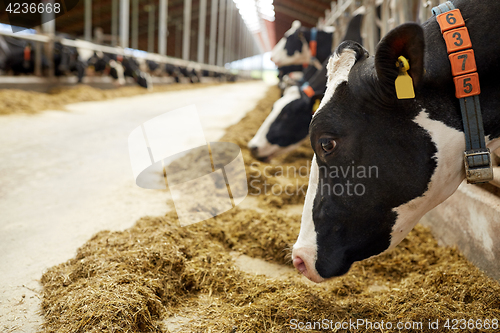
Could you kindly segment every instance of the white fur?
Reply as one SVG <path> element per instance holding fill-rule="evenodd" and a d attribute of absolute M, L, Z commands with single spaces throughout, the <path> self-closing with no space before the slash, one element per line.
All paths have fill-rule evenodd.
<path fill-rule="evenodd" d="M 447 126 L 443 123 L 439 121 L 430 119 L 424 108 L 413 121 L 428 132 L 437 148 L 435 156 L 437 162 L 437 166 L 426 191 L 423 195 L 393 209 L 398 215 L 395 225 L 393 226 L 390 249 L 394 247 L 402 241 L 418 222 L 423 215 L 438 205 L 454 193 L 462 181 L 465 177 L 463 161 L 463 154 L 465 147 L 465 138 L 463 133 Z"/>
<path fill-rule="evenodd" d="M 154 90 L 153 89 L 153 83 L 151 75 L 149 73 L 145 72 L 144 74 L 147 82 L 148 87 L 146 88 L 150 91 Z"/>
<path fill-rule="evenodd" d="M 335 91 L 340 84 L 347 81 L 349 73 L 356 61 L 356 54 L 354 50 L 348 49 L 344 49 L 342 53 L 339 56 L 336 52 L 330 59 L 327 66 L 327 89 L 318 109 L 315 113 L 313 117 L 320 113 L 325 104 L 333 97 Z"/>
<path fill-rule="evenodd" d="M 314 155 L 312 160 L 310 177 L 308 190 L 306 194 L 302 217 L 300 230 L 298 238 L 296 242 L 293 246 L 292 257 L 292 261 L 294 261 L 298 258 L 300 258 L 305 266 L 305 271 L 301 270 L 304 276 L 317 283 L 322 282 L 324 279 L 320 277 L 315 267 L 317 256 L 317 235 L 316 233 L 312 215 L 314 198 L 316 194 L 319 181 L 319 172 L 316 160 L 316 155 Z"/>
<path fill-rule="evenodd" d="M 94 51 L 89 49 L 83 48 L 77 48 L 78 53 L 81 61 L 86 62 L 94 55 Z"/>
<path fill-rule="evenodd" d="M 316 160 L 316 155 L 314 155 L 312 160 L 311 167 L 310 177 L 309 181 L 308 190 L 306 194 L 301 221 L 301 225 L 299 234 L 298 238 L 296 242 L 293 246 L 294 249 L 304 247 L 309 248 L 313 248 L 316 252 L 317 247 L 315 227 L 313 221 L 312 213 L 313 209 L 313 202 L 315 198 L 317 191 L 319 180 L 319 173 L 318 166 Z"/>
<path fill-rule="evenodd" d="M 317 255 L 317 241 L 315 228 L 312 215 L 313 211 L 313 203 L 317 192 L 319 180 L 319 172 L 316 160 L 316 155 L 314 155 L 311 165 L 311 172 L 303 210 L 299 235 L 297 242 L 293 245 L 292 259 L 299 257 L 303 260 L 308 270 L 303 274 L 315 282 L 323 281 L 317 272 L 315 268 L 315 263 Z M 317 115 L 322 109 L 325 104 L 331 99 L 336 89 L 342 82 L 346 82 L 350 71 L 356 60 L 356 53 L 352 50 L 346 49 L 339 55 L 335 53 L 330 59 L 327 66 L 327 89 L 325 94 L 317 111 L 313 117 Z"/>
<path fill-rule="evenodd" d="M 364 6 L 362 6 L 360 7 L 353 12 L 351 16 L 354 17 L 360 14 L 365 15 L 366 13 L 366 7 Z"/>
<path fill-rule="evenodd" d="M 291 56 L 287 55 L 287 51 L 285 48 L 286 40 L 284 39 L 280 40 L 273 50 L 272 52 L 271 59 L 278 67 L 293 65 L 297 65 L 308 64 L 312 55 L 309 48 L 307 41 L 303 37 L 302 44 L 302 48 L 301 52 L 297 51 Z"/>
<path fill-rule="evenodd" d="M 315 198 L 318 186 L 319 180 L 318 166 L 316 160 L 316 155 L 314 155 L 311 165 L 311 171 L 308 189 L 306 195 L 303 211 L 299 236 L 294 248 L 307 247 L 317 247 L 316 242 L 316 234 L 312 216 L 313 206 L 313 202 Z M 356 54 L 353 50 L 345 49 L 339 56 L 336 52 L 330 59 L 327 66 L 327 90 L 314 117 L 320 112 L 322 108 L 332 97 L 339 84 L 347 81 L 349 72 L 356 61 Z"/>
<path fill-rule="evenodd" d="M 297 64 L 300 65 L 305 63 L 309 63 L 311 57 L 311 53 L 307 42 L 304 37 L 302 40 L 302 48 L 301 52 L 296 51 L 292 56 L 289 56 L 285 48 L 286 43 L 286 39 L 298 30 L 301 26 L 300 21 L 296 20 L 292 23 L 292 26 L 284 35 L 271 51 L 271 60 L 279 67 Z"/>
<path fill-rule="evenodd" d="M 114 60 L 110 60 L 109 62 L 109 66 L 117 70 L 117 77 L 118 77 L 117 81 L 119 85 L 124 85 L 126 82 L 124 76 L 124 70 L 123 65 Z"/>
<path fill-rule="evenodd" d="M 282 111 L 284 107 L 293 101 L 301 98 L 300 90 L 298 86 L 291 86 L 284 91 L 284 95 L 274 103 L 272 110 L 250 142 L 248 143 L 248 147 L 257 147 L 258 149 L 257 155 L 260 157 L 269 157 L 277 155 L 275 154 L 286 152 L 294 149 L 298 144 L 287 147 L 281 147 L 278 145 L 269 143 L 266 136 L 269 131 L 270 127 Z"/>

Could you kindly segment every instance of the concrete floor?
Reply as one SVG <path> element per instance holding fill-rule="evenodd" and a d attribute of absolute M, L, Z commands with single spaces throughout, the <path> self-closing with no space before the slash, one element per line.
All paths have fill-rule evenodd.
<path fill-rule="evenodd" d="M 226 127 L 239 121 L 264 95 L 268 88 L 264 82 L 249 82 L 198 89 L 145 95 L 99 102 L 90 102 L 67 105 L 69 112 L 45 111 L 35 116 L 1 116 L 0 121 L 0 265 L 2 271 L 0 278 L 0 332 L 35 332 L 43 320 L 37 313 L 41 299 L 39 280 L 44 270 L 74 257 L 75 250 L 99 230 L 120 230 L 130 227 L 140 216 L 165 214 L 168 209 L 166 203 L 170 196 L 167 191 L 149 190 L 136 187 L 133 178 L 127 148 L 129 132 L 144 122 L 162 113 L 192 104 L 197 106 L 207 140 L 215 141 L 222 136 Z"/>

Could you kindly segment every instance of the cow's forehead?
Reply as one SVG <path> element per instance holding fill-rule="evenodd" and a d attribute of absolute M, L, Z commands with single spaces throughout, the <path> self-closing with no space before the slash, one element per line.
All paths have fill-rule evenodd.
<path fill-rule="evenodd" d="M 325 104 L 328 103 L 333 96 L 338 86 L 343 82 L 347 82 L 349 74 L 352 68 L 357 60 L 357 55 L 355 51 L 349 48 L 345 48 L 338 53 L 336 51 L 330 59 L 327 66 L 327 89 L 318 109 L 314 116 L 321 112 Z"/>

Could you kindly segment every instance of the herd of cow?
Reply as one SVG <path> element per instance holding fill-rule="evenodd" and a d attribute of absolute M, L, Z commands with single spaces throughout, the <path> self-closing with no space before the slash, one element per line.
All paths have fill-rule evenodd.
<path fill-rule="evenodd" d="M 248 146 L 255 159 L 267 162 L 279 154 L 291 151 L 308 135 L 314 152 L 298 240 L 293 247 L 292 258 L 294 266 L 306 277 L 316 282 L 346 273 L 354 262 L 382 253 L 401 242 L 423 215 L 452 195 L 466 177 L 465 170 L 472 159 L 485 160 L 487 148 L 493 151 L 500 147 L 500 33 L 496 28 L 497 18 L 500 14 L 500 2 L 496 0 L 469 1 L 453 0 L 432 9 L 435 15 L 423 24 L 407 23 L 395 28 L 382 38 L 373 56 L 361 46 L 360 28 L 363 15 L 362 10 L 351 20 L 345 40 L 332 51 L 332 33 L 302 28 L 297 21 L 272 51 L 272 58 L 279 67 L 283 94 Z M 401 76 L 407 76 L 414 96 L 398 97 L 396 81 Z M 362 184 L 364 191 L 357 195 L 341 190 L 348 184 Z M 465 75 L 454 77 L 449 61 L 458 71 L 472 68 Z M 378 171 L 372 177 L 357 171 L 372 167 Z M 471 150 L 470 145 L 482 142 L 486 147 Z M 461 59 L 454 63 L 451 57 L 456 50 Z M 480 129 L 475 133 L 470 128 L 476 124 Z M 440 12 L 442 23 L 438 24 L 436 17 Z"/>
<path fill-rule="evenodd" d="M 76 75 L 80 84 L 86 75 L 111 76 L 119 86 L 126 83 L 126 78 L 132 78 L 135 83 L 144 88 L 152 88 L 151 76 L 169 76 L 179 83 L 184 77 L 192 83 L 200 82 L 201 77 L 210 77 L 220 78 L 224 74 L 169 64 L 163 64 L 143 58 L 137 58 L 73 47 L 66 46 L 56 41 L 53 48 L 53 57 L 54 75 L 58 77 L 63 76 Z M 12 75 L 35 74 L 35 42 L 6 36 L 0 36 L 0 74 Z M 46 56 L 42 51 L 41 60 L 41 68 L 44 72 L 49 69 L 49 62 Z M 229 76 L 228 80 L 235 79 Z"/>

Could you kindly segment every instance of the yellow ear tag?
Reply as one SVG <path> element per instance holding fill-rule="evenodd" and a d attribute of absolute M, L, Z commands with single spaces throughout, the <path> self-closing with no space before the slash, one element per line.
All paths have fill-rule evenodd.
<path fill-rule="evenodd" d="M 412 78 L 408 74 L 407 72 L 410 68 L 408 60 L 404 56 L 400 56 L 396 65 L 399 69 L 399 74 L 395 82 L 395 86 L 398 99 L 408 99 L 415 98 L 415 94 L 414 91 Z"/>
<path fill-rule="evenodd" d="M 313 106 L 312 110 L 312 114 L 314 114 L 316 112 L 319 107 L 320 103 L 320 99 L 316 99 L 316 100 Z"/>

